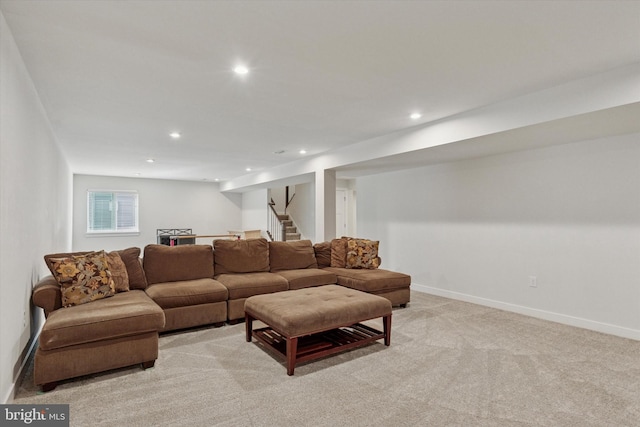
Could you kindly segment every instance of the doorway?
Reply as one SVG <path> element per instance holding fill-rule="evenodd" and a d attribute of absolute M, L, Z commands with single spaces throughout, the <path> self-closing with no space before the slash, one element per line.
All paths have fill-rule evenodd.
<path fill-rule="evenodd" d="M 349 220 L 348 215 L 348 211 L 347 190 L 343 189 L 336 189 L 336 237 L 348 236 L 348 224 Z"/>

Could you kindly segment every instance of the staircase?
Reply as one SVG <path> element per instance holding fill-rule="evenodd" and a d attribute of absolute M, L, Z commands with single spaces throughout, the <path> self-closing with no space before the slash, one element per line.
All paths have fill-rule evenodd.
<path fill-rule="evenodd" d="M 301 234 L 297 231 L 297 227 L 294 225 L 293 220 L 292 221 L 287 213 L 283 215 L 279 214 L 278 217 L 282 225 L 285 229 L 285 241 L 301 240 Z"/>

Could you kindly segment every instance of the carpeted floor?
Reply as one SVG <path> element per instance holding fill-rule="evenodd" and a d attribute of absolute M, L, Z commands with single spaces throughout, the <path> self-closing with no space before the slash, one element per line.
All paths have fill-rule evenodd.
<path fill-rule="evenodd" d="M 640 342 L 584 330 L 476 305 L 415 292 L 408 308 L 394 310 L 391 346 L 386 347 L 380 342 L 356 350 L 297 366 L 293 377 L 288 377 L 283 363 L 275 359 L 256 344 L 245 342 L 244 324 L 194 330 L 161 336 L 159 357 L 154 368 L 146 371 L 134 367 L 65 382 L 52 392 L 41 395 L 33 385 L 30 368 L 12 403 L 25 404 L 70 403 L 71 426 L 463 426 L 640 426 Z"/>

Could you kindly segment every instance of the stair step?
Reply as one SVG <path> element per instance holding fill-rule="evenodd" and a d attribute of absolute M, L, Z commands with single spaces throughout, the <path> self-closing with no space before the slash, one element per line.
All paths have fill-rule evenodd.
<path fill-rule="evenodd" d="M 279 214 L 277 215 L 279 220 L 289 220 L 290 218 L 288 214 Z"/>
<path fill-rule="evenodd" d="M 285 230 L 287 234 L 288 233 L 293 233 L 293 234 L 297 233 L 297 227 L 293 226 L 287 226 Z"/>
<path fill-rule="evenodd" d="M 293 226 L 293 221 L 291 220 L 282 220 L 281 222 L 284 227 L 289 227 Z"/>
<path fill-rule="evenodd" d="M 286 233 L 286 241 L 299 240 L 300 240 L 301 236 L 301 234 L 299 233 Z"/>

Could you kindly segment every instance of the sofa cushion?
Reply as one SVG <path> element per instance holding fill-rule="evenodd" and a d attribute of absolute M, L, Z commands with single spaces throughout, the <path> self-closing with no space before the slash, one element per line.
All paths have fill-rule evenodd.
<path fill-rule="evenodd" d="M 343 238 L 337 239 L 333 239 L 331 242 L 331 267 L 345 268 L 346 264 L 347 242 L 347 238 Z"/>
<path fill-rule="evenodd" d="M 301 241 L 279 242 L 269 242 L 269 254 L 270 272 L 276 272 L 284 270 L 303 269 L 313 268 L 317 270 L 317 264 L 313 247 L 310 240 L 299 240 Z"/>
<path fill-rule="evenodd" d="M 191 280 L 205 278 L 213 278 L 214 272 L 214 266 L 213 251 L 211 245 L 186 245 L 170 246 L 154 244 L 145 246 L 143 260 L 143 267 L 146 277 L 148 285 L 167 282 Z"/>
<path fill-rule="evenodd" d="M 39 345 L 42 350 L 47 350 L 115 338 L 129 336 L 151 331 L 156 331 L 164 327 L 164 314 L 161 308 L 156 304 L 141 289 L 117 294 L 112 297 L 86 304 L 58 310 L 51 312 L 40 333 Z"/>
<path fill-rule="evenodd" d="M 401 273 L 380 269 L 352 269 L 328 267 L 323 270 L 332 272 L 336 274 L 338 284 L 344 286 L 354 289 L 372 293 L 376 293 L 403 288 L 408 288 L 411 283 L 411 276 Z"/>
<path fill-rule="evenodd" d="M 218 281 L 208 278 L 185 281 L 181 281 L 158 283 L 151 285 L 146 289 L 146 293 L 163 309 L 188 306 L 226 301 L 228 296 L 227 288 Z"/>
<path fill-rule="evenodd" d="M 366 239 L 348 238 L 347 241 L 347 250 L 345 267 L 349 269 L 375 269 L 379 267 L 378 249 L 379 241 L 374 241 Z"/>
<path fill-rule="evenodd" d="M 239 240 L 218 240 L 214 241 L 215 260 L 215 268 L 216 274 L 244 273 L 261 272 L 267 272 L 270 270 L 269 259 L 269 245 L 266 239 L 260 238 L 261 239 Z"/>
<path fill-rule="evenodd" d="M 127 273 L 129 281 L 129 289 L 145 289 L 147 285 L 146 278 L 139 259 L 140 253 L 140 248 L 134 247 L 116 251 L 119 254 L 127 269 Z M 80 252 L 48 254 L 44 256 L 45 263 L 54 276 L 54 273 L 51 259 L 56 258 L 64 258 L 72 256 L 85 255 L 92 252 L 90 251 L 82 251 Z"/>
<path fill-rule="evenodd" d="M 285 278 L 288 282 L 290 290 L 332 284 L 337 284 L 337 278 L 335 274 L 331 272 L 314 268 L 304 269 L 286 270 L 275 273 Z"/>
<path fill-rule="evenodd" d="M 127 272 L 126 267 L 121 257 L 118 252 L 111 252 L 106 255 L 110 272 L 114 282 L 115 292 L 124 292 L 129 291 L 129 281 Z"/>
<path fill-rule="evenodd" d="M 62 258 L 51 258 L 52 268 L 54 276 L 61 287 L 62 297 L 62 306 L 69 307 L 83 304 L 100 299 L 112 296 L 115 292 L 114 282 L 109 269 L 107 257 L 104 251 L 85 254 Z"/>
<path fill-rule="evenodd" d="M 129 281 L 129 289 L 140 289 L 144 290 L 147 286 L 147 280 L 141 264 L 140 255 L 141 250 L 137 247 L 132 247 L 125 249 L 116 251 L 120 256 L 126 267 Z"/>
<path fill-rule="evenodd" d="M 318 268 L 330 267 L 331 263 L 331 242 L 325 242 L 317 243 L 313 246 Z"/>
<path fill-rule="evenodd" d="M 229 290 L 229 300 L 244 298 L 255 295 L 283 291 L 288 289 L 288 283 L 286 279 L 278 274 L 266 272 L 260 272 L 256 273 L 230 274 L 221 274 L 215 278 Z"/>

